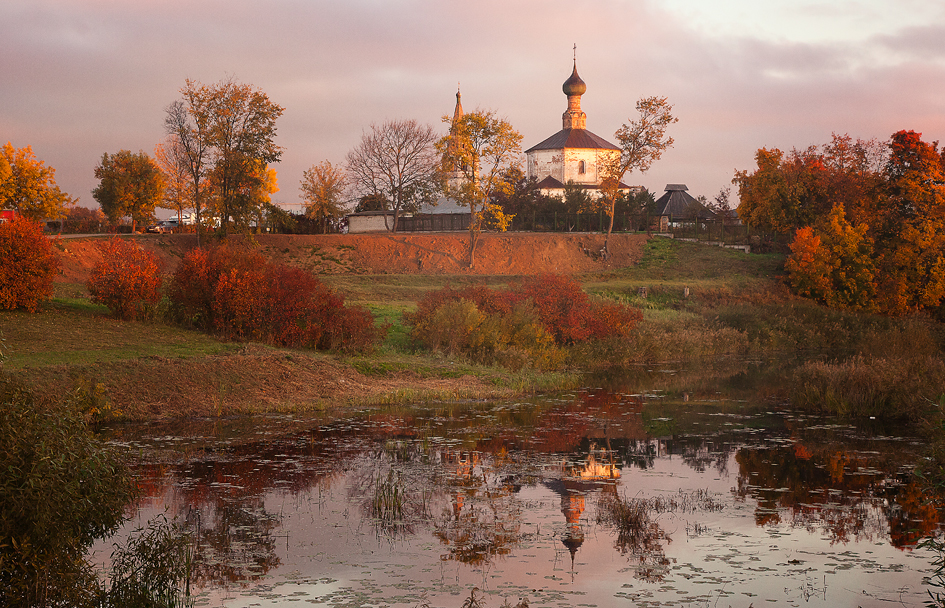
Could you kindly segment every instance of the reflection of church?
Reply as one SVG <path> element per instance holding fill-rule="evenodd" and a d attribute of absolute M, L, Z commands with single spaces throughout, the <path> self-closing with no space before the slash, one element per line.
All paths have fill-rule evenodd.
<path fill-rule="evenodd" d="M 527 150 L 527 177 L 536 179 L 542 194 L 563 198 L 566 185 L 570 183 L 584 190 L 593 198 L 601 197 L 600 187 L 603 177 L 602 160 L 619 157 L 620 151 L 618 147 L 586 129 L 586 115 L 581 108 L 581 97 L 586 92 L 587 86 L 577 73 L 576 59 L 572 73 L 564 83 L 562 89 L 567 98 L 567 108 L 562 117 L 563 129 Z M 631 191 L 630 187 L 621 182 L 620 187 L 621 192 Z"/>
<path fill-rule="evenodd" d="M 576 553 L 584 541 L 584 532 L 580 520 L 585 510 L 586 496 L 595 492 L 616 494 L 616 481 L 620 476 L 620 471 L 614 463 L 612 451 L 606 450 L 599 450 L 592 446 L 587 459 L 578 464 L 562 463 L 562 478 L 545 481 L 544 485 L 561 497 L 561 512 L 564 516 L 567 526 L 561 538 L 561 542 L 569 551 L 573 568 Z"/>

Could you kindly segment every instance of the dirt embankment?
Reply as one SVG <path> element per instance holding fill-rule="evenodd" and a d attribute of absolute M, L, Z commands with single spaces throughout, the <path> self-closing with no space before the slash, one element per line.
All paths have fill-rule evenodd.
<path fill-rule="evenodd" d="M 230 236 L 229 242 L 255 245 L 267 257 L 320 274 L 434 274 L 523 275 L 543 273 L 578 274 L 631 266 L 640 260 L 647 237 L 642 235 L 611 235 L 610 254 L 606 261 L 599 255 L 605 236 L 598 234 L 560 234 L 510 233 L 482 235 L 477 248 L 474 268 L 468 268 L 465 257 L 468 241 L 468 233 L 431 233 L 423 234 L 293 235 Z M 58 280 L 67 283 L 85 283 L 91 268 L 102 258 L 96 246 L 104 237 L 55 239 L 62 263 L 62 270 Z M 139 235 L 132 237 L 145 248 L 154 252 L 171 271 L 187 251 L 196 246 L 195 235 Z"/>

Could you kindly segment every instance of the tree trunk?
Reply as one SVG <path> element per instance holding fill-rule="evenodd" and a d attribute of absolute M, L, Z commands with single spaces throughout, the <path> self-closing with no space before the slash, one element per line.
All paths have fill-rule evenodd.
<path fill-rule="evenodd" d="M 602 251 L 604 262 L 609 258 L 609 241 L 612 231 L 614 223 L 614 213 L 615 201 L 611 201 L 609 209 L 609 223 L 604 245 Z"/>
<path fill-rule="evenodd" d="M 478 229 L 477 214 L 473 211 L 471 211 L 470 224 L 470 237 L 468 251 L 468 267 L 472 270 L 474 267 L 475 253 L 478 237 Z"/>

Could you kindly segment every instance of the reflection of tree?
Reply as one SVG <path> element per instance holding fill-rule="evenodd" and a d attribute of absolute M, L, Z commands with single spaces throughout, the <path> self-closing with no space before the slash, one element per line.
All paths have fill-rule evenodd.
<path fill-rule="evenodd" d="M 280 565 L 282 561 L 275 555 L 275 540 L 272 533 L 279 523 L 278 518 L 264 509 L 262 497 L 254 500 L 245 500 L 236 502 L 222 501 L 211 510 L 201 511 L 198 541 L 194 558 L 194 578 L 197 582 L 232 583 L 255 580 L 265 575 L 271 569 Z"/>
<path fill-rule="evenodd" d="M 875 454 L 848 452 L 836 445 L 819 448 L 799 443 L 773 448 L 742 448 L 735 456 L 740 469 L 735 495 L 742 499 L 750 497 L 757 501 L 755 516 L 757 525 L 779 524 L 782 510 L 790 513 L 792 526 L 826 532 L 833 543 L 875 539 L 889 533 L 892 544 L 898 547 L 914 545 L 921 537 L 935 530 L 942 518 L 927 496 L 922 495 L 913 479 L 906 483 L 900 482 L 899 461 L 883 459 Z"/>
<path fill-rule="evenodd" d="M 446 450 L 440 456 L 445 470 L 450 503 L 435 521 L 434 534 L 450 549 L 446 558 L 473 565 L 481 565 L 487 563 L 497 556 L 508 554 L 521 540 L 521 508 L 514 495 L 515 488 L 510 478 L 499 478 L 491 464 L 482 462 L 482 453 L 476 452 Z"/>

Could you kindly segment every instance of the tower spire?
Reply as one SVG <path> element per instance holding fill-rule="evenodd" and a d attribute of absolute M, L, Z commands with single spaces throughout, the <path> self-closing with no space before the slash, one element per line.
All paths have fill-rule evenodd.
<path fill-rule="evenodd" d="M 568 100 L 568 107 L 566 111 L 562 116 L 564 129 L 586 129 L 586 115 L 581 109 L 581 97 L 586 91 L 586 85 L 577 73 L 576 64 L 576 43 L 573 50 L 574 52 L 574 64 L 572 74 L 565 82 L 562 88 Z"/>

